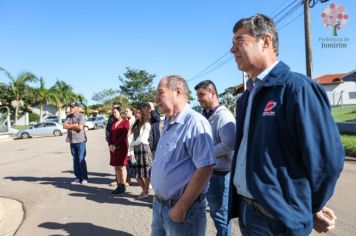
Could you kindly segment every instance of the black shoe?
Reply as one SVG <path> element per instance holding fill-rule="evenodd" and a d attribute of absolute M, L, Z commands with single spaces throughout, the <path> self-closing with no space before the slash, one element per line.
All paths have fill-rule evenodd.
<path fill-rule="evenodd" d="M 120 183 L 120 185 L 119 183 L 117 187 L 113 192 L 112 190 L 112 194 L 120 194 L 125 192 L 126 190 L 126 189 L 125 185 Z"/>

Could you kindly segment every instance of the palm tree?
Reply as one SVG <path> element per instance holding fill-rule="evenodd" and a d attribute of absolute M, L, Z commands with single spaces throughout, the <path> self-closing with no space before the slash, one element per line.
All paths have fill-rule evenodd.
<path fill-rule="evenodd" d="M 84 95 L 83 95 L 80 93 L 76 93 L 76 101 L 77 101 L 81 104 L 83 105 L 84 109 L 84 113 L 87 114 L 88 114 L 87 100 Z"/>
<path fill-rule="evenodd" d="M 27 84 L 27 83 L 31 82 L 35 82 L 38 80 L 36 76 L 30 72 L 26 72 L 22 73 L 16 78 L 15 78 L 7 71 L 4 68 L 0 67 L 0 71 L 4 72 L 7 77 L 9 78 L 10 82 L 10 90 L 16 102 L 15 111 L 15 124 L 17 123 L 18 117 L 19 108 L 20 108 L 22 101 L 22 97 L 26 94 Z"/>
<path fill-rule="evenodd" d="M 54 96 L 54 102 L 57 108 L 58 114 L 58 122 L 61 122 L 61 108 L 63 108 L 65 104 L 67 104 L 73 102 L 77 99 L 77 95 L 73 92 L 73 88 L 68 84 L 66 82 L 57 80 L 55 84 L 50 89 Z"/>
<path fill-rule="evenodd" d="M 37 88 L 33 89 L 33 98 L 35 103 L 39 103 L 40 107 L 40 122 L 44 121 L 43 120 L 43 107 L 45 104 L 49 104 L 51 103 L 55 104 L 55 93 L 51 90 L 46 88 L 44 79 L 41 76 L 40 81 L 40 86 Z"/>
<path fill-rule="evenodd" d="M 2 98 L 3 100 L 4 95 L 7 91 L 7 85 L 4 83 L 0 82 L 0 102 Z"/>

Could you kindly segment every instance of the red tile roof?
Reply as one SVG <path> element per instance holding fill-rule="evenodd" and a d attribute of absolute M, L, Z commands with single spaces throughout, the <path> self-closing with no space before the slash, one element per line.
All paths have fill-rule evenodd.
<path fill-rule="evenodd" d="M 327 84 L 338 84 L 342 82 L 342 78 L 343 78 L 345 74 L 328 74 L 326 75 L 320 76 L 314 79 L 317 82 L 322 85 Z"/>
<path fill-rule="evenodd" d="M 242 83 L 238 85 L 234 88 L 233 95 L 234 96 L 235 96 L 240 93 L 243 93 L 244 91 L 244 84 Z"/>

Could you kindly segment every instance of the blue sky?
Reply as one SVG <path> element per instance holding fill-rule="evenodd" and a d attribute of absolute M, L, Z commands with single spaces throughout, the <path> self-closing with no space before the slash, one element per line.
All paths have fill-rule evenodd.
<path fill-rule="evenodd" d="M 15 76 L 24 71 L 30 71 L 45 79 L 47 88 L 52 86 L 57 79 L 67 81 L 76 91 L 85 95 L 91 105 L 93 93 L 111 88 L 117 89 L 119 85 L 118 76 L 123 74 L 127 67 L 144 70 L 155 75 L 154 86 L 158 84 L 159 78 L 171 74 L 179 74 L 188 80 L 191 90 L 200 80 L 211 79 L 216 83 L 219 93 L 228 87 L 242 82 L 242 74 L 237 68 L 233 58 L 216 70 L 192 81 L 197 74 L 229 51 L 232 40 L 232 28 L 236 21 L 243 17 L 247 17 L 257 13 L 262 13 L 272 17 L 296 0 L 273 0 L 268 1 L 256 0 L 241 1 L 235 0 L 218 1 L 208 0 L 181 1 L 95 0 L 0 0 L 0 65 Z M 332 73 L 343 73 L 356 69 L 354 61 L 356 33 L 350 29 L 355 28 L 356 4 L 355 0 L 338 0 L 321 3 L 317 3 L 311 10 L 313 59 L 314 76 Z M 304 27 L 301 6 L 294 13 L 289 15 L 278 23 L 280 42 L 280 59 L 287 63 L 295 71 L 305 74 Z M 331 3 L 342 4 L 349 16 L 348 22 L 338 33 L 339 38 L 349 37 L 347 48 L 321 48 L 320 37 L 331 37 L 330 30 L 323 25 L 320 13 Z M 9 82 L 4 75 L 0 73 L 0 81 Z"/>

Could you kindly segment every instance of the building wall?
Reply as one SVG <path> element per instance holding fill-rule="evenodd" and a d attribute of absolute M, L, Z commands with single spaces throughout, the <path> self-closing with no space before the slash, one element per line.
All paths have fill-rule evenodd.
<path fill-rule="evenodd" d="M 337 84 L 321 85 L 325 90 L 329 99 L 331 106 L 353 105 L 355 105 L 356 103 L 356 81 L 344 81 L 343 83 Z"/>
<path fill-rule="evenodd" d="M 43 108 L 43 118 L 44 118 L 51 115 L 57 115 L 58 117 L 58 114 L 56 106 L 52 105 L 44 105 Z M 32 112 L 37 113 L 35 114 L 40 115 L 40 105 L 36 105 L 32 107 L 31 108 Z M 61 109 L 60 113 L 60 117 L 63 118 L 65 118 L 66 117 L 65 113 L 65 109 Z"/>

